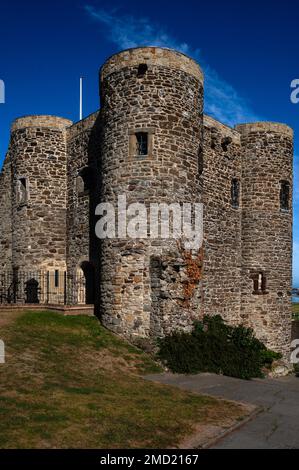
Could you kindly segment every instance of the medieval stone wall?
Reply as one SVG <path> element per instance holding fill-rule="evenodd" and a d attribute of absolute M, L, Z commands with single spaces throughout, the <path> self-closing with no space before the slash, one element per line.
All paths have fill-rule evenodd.
<path fill-rule="evenodd" d="M 91 255 L 91 249 L 92 241 L 95 237 L 94 228 L 94 223 L 91 225 L 91 212 L 94 213 L 94 203 L 99 182 L 99 177 L 97 165 L 97 156 L 92 145 L 92 133 L 96 123 L 99 113 L 95 113 L 87 118 L 73 125 L 67 132 L 68 167 L 67 230 L 67 262 L 68 270 L 72 272 L 83 262 L 90 261 L 91 257 L 94 259 L 94 255 Z M 86 180 L 84 180 L 84 170 L 86 175 Z M 90 185 L 87 183 L 90 175 Z M 98 151 L 98 161 L 99 159 L 99 149 Z"/>
<path fill-rule="evenodd" d="M 101 197 L 103 201 L 116 203 L 118 195 L 125 195 L 128 203 L 145 202 L 148 208 L 151 202 L 199 202 L 201 198 L 201 186 L 200 182 L 202 135 L 202 101 L 203 95 L 202 74 L 196 63 L 181 54 L 157 48 L 138 48 L 112 56 L 102 68 L 101 86 L 103 129 L 101 170 L 103 178 Z M 131 240 L 104 241 L 102 245 L 101 272 L 101 297 L 102 319 L 105 325 L 128 336 L 134 335 L 143 336 L 166 333 L 175 328 L 189 327 L 194 317 L 198 316 L 200 301 L 196 300 L 195 305 L 183 305 L 181 301 L 184 297 L 184 284 L 182 280 L 186 275 L 186 263 L 174 240 Z M 136 154 L 135 134 L 141 131 L 148 134 L 148 153 L 145 157 Z M 162 266 L 164 273 L 157 281 L 157 272 L 150 271 L 154 261 Z M 151 288 L 154 283 L 156 287 L 154 295 Z M 199 296 L 197 289 L 193 297 Z"/>
<path fill-rule="evenodd" d="M 272 123 L 256 123 L 237 126 L 244 147 L 242 171 L 242 277 L 241 317 L 243 322 L 254 329 L 258 337 L 270 347 L 284 353 L 288 360 L 291 337 L 291 294 L 290 290 L 292 282 L 292 175 L 293 153 L 293 132 L 288 126 Z M 281 209 L 281 181 L 289 182 L 289 210 Z"/>
<path fill-rule="evenodd" d="M 241 190 L 241 168 L 242 154 L 239 134 L 235 131 L 206 116 L 204 116 L 204 168 L 203 172 L 204 230 L 205 237 L 204 246 L 204 312 L 207 316 L 220 314 L 224 319 L 236 324 L 240 323 L 241 267 L 241 214 L 242 208 L 240 191 L 238 208 L 233 206 L 232 195 L 232 183 L 234 179 L 238 181 Z"/>
<path fill-rule="evenodd" d="M 95 236 L 95 208 L 98 201 L 100 178 L 99 164 L 100 158 L 99 140 L 100 136 L 100 113 L 96 112 L 69 128 L 67 132 L 67 149 L 68 155 L 67 176 L 68 180 L 67 201 L 67 269 L 74 287 L 70 290 L 71 294 L 68 304 L 86 303 L 86 286 L 84 293 L 78 284 L 84 276 L 84 271 L 81 267 L 88 266 L 93 270 L 93 276 L 98 278 L 97 269 L 99 262 L 99 254 L 98 241 Z"/>
<path fill-rule="evenodd" d="M 66 148 L 66 129 L 72 122 L 65 119 L 49 116 L 30 116 L 18 119 L 12 124 L 11 147 L 12 195 L 12 224 L 13 228 L 12 245 L 12 268 L 27 271 L 52 268 L 59 269 L 65 269 L 66 253 L 66 187 L 67 183 L 66 172 L 67 159 Z"/>

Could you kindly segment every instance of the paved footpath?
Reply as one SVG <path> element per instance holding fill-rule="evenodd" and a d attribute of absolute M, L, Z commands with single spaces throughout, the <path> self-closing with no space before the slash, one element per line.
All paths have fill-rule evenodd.
<path fill-rule="evenodd" d="M 299 449 L 299 377 L 292 376 L 275 379 L 260 379 L 248 381 L 210 374 L 200 374 L 191 376 L 167 374 L 147 375 L 147 379 L 166 384 L 177 386 L 183 389 L 195 392 L 253 404 L 262 406 L 264 410 L 259 415 L 236 431 L 227 436 L 217 443 L 213 448 L 224 449 Z"/>

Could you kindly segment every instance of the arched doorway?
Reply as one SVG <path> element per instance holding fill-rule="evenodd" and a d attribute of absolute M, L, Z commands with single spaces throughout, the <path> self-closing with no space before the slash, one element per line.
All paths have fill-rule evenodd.
<path fill-rule="evenodd" d="M 80 268 L 77 273 L 78 279 L 78 303 L 89 305 L 94 304 L 95 300 L 95 270 L 93 264 L 87 261 L 81 262 Z"/>
<path fill-rule="evenodd" d="M 25 294 L 26 296 L 25 303 L 32 304 L 38 304 L 39 302 L 39 292 L 40 294 L 39 284 L 37 280 L 33 278 L 28 280 L 25 284 Z"/>

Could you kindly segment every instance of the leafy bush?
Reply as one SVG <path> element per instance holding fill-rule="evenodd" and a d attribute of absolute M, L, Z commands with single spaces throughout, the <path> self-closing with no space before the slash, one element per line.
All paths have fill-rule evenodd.
<path fill-rule="evenodd" d="M 270 367 L 273 361 L 281 358 L 281 355 L 270 350 L 254 336 L 253 330 L 245 327 L 241 325 L 237 326 L 230 326 L 225 323 L 220 315 L 212 317 L 205 316 L 202 322 L 195 322 L 191 333 L 181 332 L 175 332 L 158 340 L 159 350 L 158 355 L 159 359 L 163 361 L 172 372 L 177 373 L 194 374 L 200 372 L 211 372 L 244 379 L 249 379 L 255 377 L 263 377 L 263 368 Z"/>

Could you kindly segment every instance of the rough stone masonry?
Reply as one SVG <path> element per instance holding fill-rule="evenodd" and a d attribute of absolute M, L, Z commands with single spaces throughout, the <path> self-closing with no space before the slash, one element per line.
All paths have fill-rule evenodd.
<path fill-rule="evenodd" d="M 204 84 L 202 71 L 197 63 L 183 54 L 172 50 L 153 47 L 143 47 L 123 51 L 109 58 L 100 70 L 101 107 L 99 111 L 76 123 L 54 116 L 29 116 L 17 119 L 12 126 L 10 144 L 0 177 L 0 270 L 13 272 L 35 270 L 53 271 L 84 274 L 86 281 L 84 299 L 74 283 L 67 300 L 69 304 L 94 303 L 104 325 L 125 337 L 147 337 L 163 335 L 177 328 L 188 329 L 197 317 L 220 314 L 230 323 L 249 325 L 268 346 L 288 356 L 291 338 L 292 201 L 293 130 L 283 124 L 264 122 L 238 125 L 233 129 L 203 114 Z M 149 240 L 112 239 L 100 242 L 95 236 L 95 207 L 100 201 L 115 202 L 119 194 L 126 194 L 127 202 L 160 203 L 202 202 L 204 206 L 204 246 L 198 253 L 187 253 L 177 241 L 163 239 Z"/>

